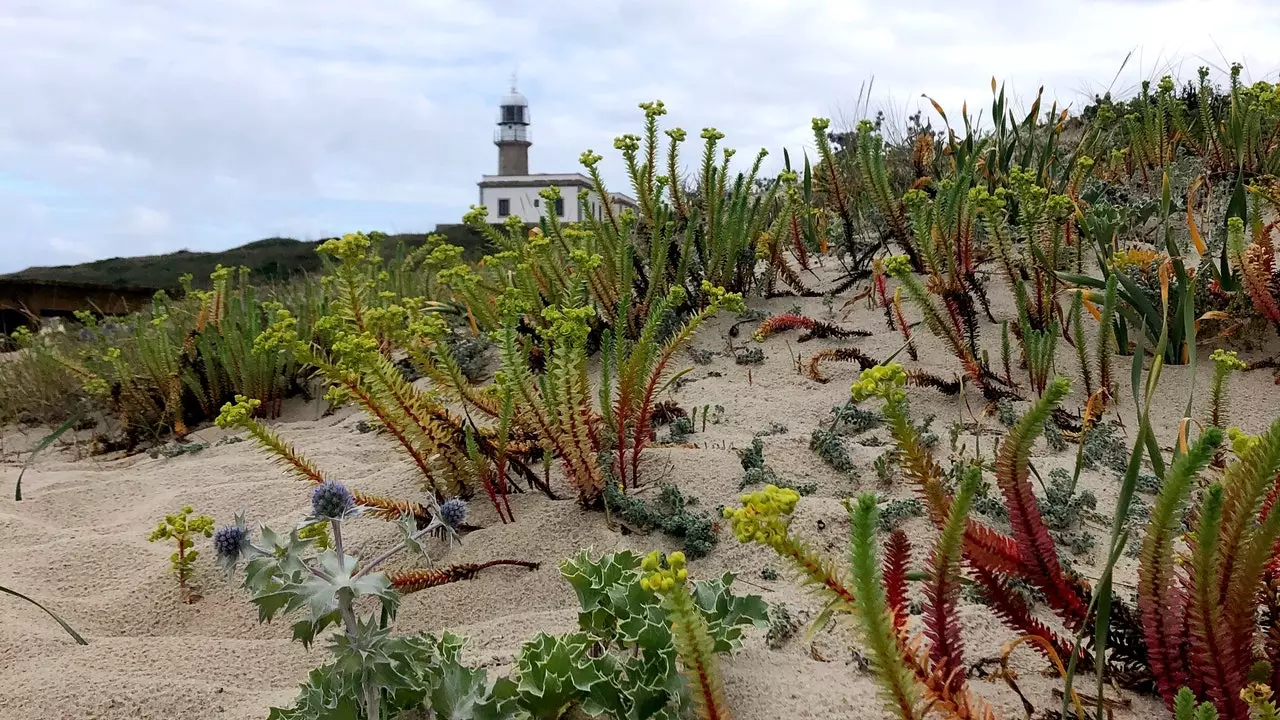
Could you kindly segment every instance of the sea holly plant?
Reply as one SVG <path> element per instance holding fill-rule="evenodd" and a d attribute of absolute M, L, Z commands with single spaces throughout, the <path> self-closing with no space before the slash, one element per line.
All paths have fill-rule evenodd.
<path fill-rule="evenodd" d="M 718 579 L 690 582 L 682 553 L 671 553 L 664 566 L 674 581 L 681 569 L 685 570 L 683 590 L 689 603 L 677 611 L 669 595 L 676 589 L 663 590 L 661 555 L 654 553 L 644 559 L 628 551 L 592 558 L 586 550 L 560 564 L 561 573 L 574 589 L 580 603 L 579 631 L 562 637 L 539 635 L 525 645 L 517 660 L 512 693 L 520 710 L 536 718 L 557 718 L 574 705 L 590 716 L 627 720 L 675 720 L 686 717 L 700 696 L 690 656 L 685 654 L 679 634 L 687 625 L 701 623 L 707 633 L 699 647 L 713 655 L 730 652 L 740 645 L 745 625 L 768 626 L 768 608 L 758 596 L 737 597 L 729 591 L 735 576 L 727 573 Z M 705 654 L 699 655 L 704 663 L 715 663 Z M 722 714 L 698 717 L 728 717 Z"/>
<path fill-rule="evenodd" d="M 218 529 L 212 537 L 221 564 L 230 571 L 246 560 L 244 585 L 258 609 L 260 622 L 289 616 L 294 638 L 309 647 L 330 626 L 339 627 L 329 646 L 333 662 L 312 672 L 292 708 L 271 710 L 273 720 L 349 717 L 380 720 L 423 705 L 442 717 L 507 717 L 498 712 L 503 700 L 494 696 L 482 676 L 457 664 L 458 640 L 427 636 L 395 637 L 387 623 L 394 619 L 401 594 L 472 577 L 483 568 L 501 564 L 535 568 L 537 564 L 507 559 L 472 565 L 453 565 L 435 569 L 382 572 L 381 565 L 405 551 L 428 557 L 424 540 L 435 535 L 453 540 L 466 512 L 461 500 L 431 506 L 431 521 L 421 528 L 410 514 L 402 520 L 402 540 L 389 550 L 368 560 L 351 553 L 344 543 L 344 526 L 364 513 L 354 494 L 342 484 L 328 479 L 312 488 L 311 511 L 300 526 L 286 533 L 263 527 L 256 543 L 242 515 L 233 524 Z M 332 546 L 322 549 L 315 536 L 305 540 L 299 531 L 326 522 Z M 454 712 L 464 704 L 468 713 Z"/>
<path fill-rule="evenodd" d="M 214 519 L 207 515 L 193 515 L 194 508 L 189 505 L 182 507 L 179 512 L 167 515 L 148 536 L 148 541 L 153 542 L 171 540 L 176 544 L 176 551 L 169 557 L 174 572 L 178 579 L 182 601 L 189 604 L 199 598 L 193 591 L 189 583 L 194 570 L 194 563 L 199 553 L 193 547 L 195 538 L 199 536 L 212 537 L 214 533 Z"/>

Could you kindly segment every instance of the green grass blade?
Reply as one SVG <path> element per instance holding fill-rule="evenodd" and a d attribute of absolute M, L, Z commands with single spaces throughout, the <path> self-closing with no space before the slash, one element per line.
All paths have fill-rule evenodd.
<path fill-rule="evenodd" d="M 21 484 L 22 478 L 26 470 L 37 455 L 55 441 L 68 430 L 72 428 L 80 419 L 78 415 L 69 419 L 52 433 L 42 439 L 41 441 L 30 454 L 20 470 L 15 487 L 15 501 L 22 501 Z"/>
<path fill-rule="evenodd" d="M 56 614 L 35 600 L 23 594 L 0 585 L 0 592 L 12 595 L 30 603 L 42 610 L 55 620 L 67 633 L 71 635 L 76 642 L 81 645 L 86 645 L 89 643 L 82 636 L 67 623 Z"/>

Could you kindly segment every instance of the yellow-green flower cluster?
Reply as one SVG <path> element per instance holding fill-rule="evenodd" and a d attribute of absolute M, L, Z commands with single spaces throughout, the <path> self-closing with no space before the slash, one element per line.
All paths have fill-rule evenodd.
<path fill-rule="evenodd" d="M 589 306 L 573 308 L 562 308 L 555 306 L 548 306 L 542 310 L 543 317 L 550 325 L 547 335 L 558 341 L 571 345 L 584 343 L 590 330 L 589 323 L 592 318 L 596 317 L 596 310 Z"/>
<path fill-rule="evenodd" d="M 364 233 L 349 233 L 338 239 L 329 240 L 323 243 L 317 248 L 317 252 L 330 255 L 345 263 L 354 263 L 364 259 L 371 245 L 371 239 Z"/>
<path fill-rule="evenodd" d="M 1209 358 L 1214 362 L 1217 369 L 1224 374 L 1233 370 L 1243 370 L 1247 365 L 1239 359 L 1236 351 L 1227 351 L 1220 348 L 1213 351 Z"/>
<path fill-rule="evenodd" d="M 674 552 L 667 556 L 666 568 L 662 567 L 661 554 L 655 550 L 647 555 L 642 562 L 641 567 L 645 574 L 640 578 L 640 586 L 644 591 L 656 593 L 666 593 L 687 582 L 688 574 L 686 566 L 686 558 L 682 552 Z"/>
<path fill-rule="evenodd" d="M 227 403 L 222 406 L 220 413 L 215 422 L 217 426 L 224 429 L 238 426 L 249 420 L 252 416 L 254 410 L 262 404 L 260 400 L 247 398 L 242 395 L 235 395 L 235 403 Z"/>
<path fill-rule="evenodd" d="M 1227 430 L 1227 435 L 1232 447 L 1233 451 L 1237 457 L 1241 457 L 1255 446 L 1260 440 L 1259 436 L 1247 434 L 1237 427 L 1232 427 Z"/>
<path fill-rule="evenodd" d="M 861 401 L 873 397 L 881 397 L 890 402 L 899 402 L 905 399 L 906 373 L 899 363 L 890 363 L 886 365 L 877 365 L 861 372 L 859 380 L 854 383 L 851 388 L 852 397 L 856 401 Z"/>
<path fill-rule="evenodd" d="M 830 120 L 827 118 L 812 118 L 812 128 L 815 133 L 820 133 L 825 132 L 830 125 Z"/>
<path fill-rule="evenodd" d="M 167 515 L 148 536 L 148 540 L 152 542 L 182 535 L 189 532 L 211 537 L 214 531 L 214 519 L 207 515 L 190 516 L 194 511 L 193 507 L 189 505 L 181 508 L 179 513 Z"/>
<path fill-rule="evenodd" d="M 647 118 L 655 118 L 666 114 L 666 110 L 663 101 L 659 100 L 649 102 L 645 102 L 639 103 L 638 107 L 643 110 Z"/>
<path fill-rule="evenodd" d="M 633 134 L 624 134 L 614 139 L 614 147 L 626 154 L 633 154 L 639 149 L 640 143 L 640 138 Z"/>
<path fill-rule="evenodd" d="M 794 510 L 800 495 L 794 490 L 769 484 L 761 490 L 741 496 L 742 508 L 725 508 L 722 515 L 729 521 L 739 542 L 744 544 L 750 542 L 775 547 L 786 538 L 788 529 L 788 517 Z"/>
<path fill-rule="evenodd" d="M 718 309 L 723 309 L 735 312 L 744 312 L 745 304 L 741 294 L 728 292 L 722 287 L 716 286 L 704 279 L 700 286 L 702 291 L 709 299 L 711 305 Z"/>
<path fill-rule="evenodd" d="M 885 259 L 883 266 L 886 273 L 893 277 L 902 277 L 908 275 L 911 271 L 910 259 L 904 254 L 890 256 Z"/>

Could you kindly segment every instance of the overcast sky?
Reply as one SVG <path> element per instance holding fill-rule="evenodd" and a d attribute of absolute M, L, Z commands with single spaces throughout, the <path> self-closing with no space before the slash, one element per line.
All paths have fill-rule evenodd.
<path fill-rule="evenodd" d="M 809 119 L 816 115 L 854 117 L 858 88 L 873 75 L 877 103 L 914 111 L 926 92 L 955 114 L 965 98 L 973 111 L 987 103 L 993 73 L 1027 98 L 1043 83 L 1049 95 L 1079 108 L 1087 93 L 1107 87 L 1129 51 L 1135 52 L 1116 89 L 1126 89 L 1170 66 L 1189 79 L 1198 65 L 1245 61 L 1249 78 L 1275 80 L 1280 63 L 1280 3 L 1275 0 L 949 1 L 654 0 L 621 3 L 604 0 L 371 0 L 204 0 L 7 0 L 0 4 L 0 272 L 114 256 L 225 248 L 276 235 L 313 239 L 360 229 L 414 232 L 457 220 L 475 199 L 478 176 L 497 171 L 492 132 L 498 102 L 515 68 L 533 114 L 531 172 L 574 172 L 580 152 L 591 147 L 606 156 L 606 175 L 625 191 L 612 137 L 639 129 L 638 101 L 661 98 L 672 112 L 665 120 L 691 131 L 715 125 L 746 158 L 759 149 L 807 148 Z"/>

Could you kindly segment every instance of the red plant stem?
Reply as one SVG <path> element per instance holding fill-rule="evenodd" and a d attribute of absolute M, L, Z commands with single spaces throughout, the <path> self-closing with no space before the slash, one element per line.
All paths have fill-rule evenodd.
<path fill-rule="evenodd" d="M 790 220 L 791 231 L 793 242 L 797 257 L 801 265 L 805 270 L 809 270 L 807 251 L 800 231 L 798 219 L 795 213 L 792 213 Z"/>
<path fill-rule="evenodd" d="M 433 491 L 439 500 L 444 499 L 435 485 L 433 475 L 426 460 L 412 443 L 396 426 L 377 405 L 373 398 L 355 383 L 348 380 L 341 380 L 342 384 L 354 395 L 359 398 L 364 405 L 397 440 L 402 445 L 431 484 Z"/>

